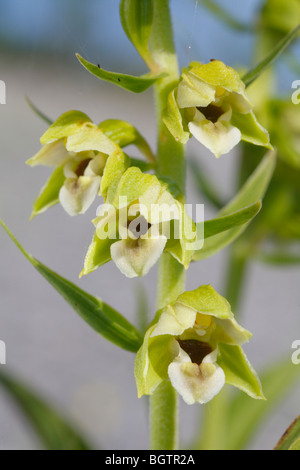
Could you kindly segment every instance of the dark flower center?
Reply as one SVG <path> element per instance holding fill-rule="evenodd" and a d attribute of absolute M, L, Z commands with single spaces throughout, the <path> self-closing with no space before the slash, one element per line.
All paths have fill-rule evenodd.
<path fill-rule="evenodd" d="M 180 346 L 189 356 L 193 364 L 194 363 L 200 365 L 205 357 L 213 351 L 209 345 L 209 344 L 196 340 L 178 340 L 178 342 Z"/>
<path fill-rule="evenodd" d="M 75 172 L 78 177 L 83 176 L 84 173 L 87 167 L 91 160 L 92 159 L 86 159 L 82 161 L 81 161 L 78 166 Z"/>
<path fill-rule="evenodd" d="M 140 238 L 142 236 L 146 234 L 151 227 L 151 224 L 142 216 L 140 216 L 135 219 L 130 221 L 130 219 L 127 224 L 127 228 L 131 231 L 136 238 Z"/>
<path fill-rule="evenodd" d="M 205 116 L 207 120 L 211 121 L 212 123 L 216 123 L 220 117 L 224 114 L 224 112 L 221 107 L 219 107 L 211 104 L 206 107 L 197 107 L 198 110 Z"/>

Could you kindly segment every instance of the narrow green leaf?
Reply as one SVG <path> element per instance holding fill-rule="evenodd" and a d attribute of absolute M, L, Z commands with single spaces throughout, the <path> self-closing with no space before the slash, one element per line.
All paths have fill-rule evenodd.
<path fill-rule="evenodd" d="M 85 438 L 79 434 L 77 430 L 56 410 L 29 388 L 16 379 L 1 370 L 0 375 L 0 384 L 5 390 L 15 401 L 29 422 L 35 430 L 39 438 L 47 450 L 87 450 L 91 449 Z"/>
<path fill-rule="evenodd" d="M 225 24 L 231 28 L 237 31 L 242 32 L 253 32 L 254 28 L 250 25 L 241 22 L 235 18 L 226 10 L 218 4 L 211 0 L 200 0 L 203 5 L 212 13 Z"/>
<path fill-rule="evenodd" d="M 199 162 L 196 163 L 196 160 L 188 159 L 189 164 L 191 169 L 191 173 L 197 188 L 201 196 L 203 195 L 208 201 L 212 203 L 215 208 L 220 209 L 224 207 L 224 203 L 221 197 L 218 192 L 218 191 L 213 182 L 209 179 L 206 171 L 204 172 L 202 168 L 199 166 Z"/>
<path fill-rule="evenodd" d="M 273 410 L 277 404 L 288 392 L 300 377 L 298 368 L 292 364 L 290 357 L 282 361 L 277 361 L 277 363 L 265 371 L 259 374 L 261 379 L 266 401 L 255 401 L 241 393 L 237 394 L 232 401 L 228 411 L 229 423 L 227 430 L 227 439 L 226 448 L 232 450 L 239 450 L 245 448 L 249 443 L 267 417 Z"/>
<path fill-rule="evenodd" d="M 162 78 L 162 74 L 158 75 L 148 74 L 138 77 L 120 73 L 110 72 L 98 67 L 98 66 L 89 62 L 84 59 L 78 54 L 76 54 L 79 61 L 89 72 L 98 78 L 116 85 L 127 90 L 135 93 L 139 93 L 143 92 L 154 84 L 158 80 Z"/>
<path fill-rule="evenodd" d="M 299 265 L 300 263 L 300 256 L 292 253 L 287 253 L 278 251 L 278 252 L 274 251 L 276 252 L 269 253 L 259 252 L 255 254 L 255 259 L 256 259 L 261 262 L 273 265 L 279 265 L 286 266 Z"/>
<path fill-rule="evenodd" d="M 87 293 L 69 281 L 60 276 L 54 272 L 27 253 L 0 218 L 0 223 L 12 240 L 32 265 L 57 291 L 70 305 L 78 315 L 98 333 L 116 345 L 128 351 L 137 352 L 142 343 L 142 339 L 140 334 L 135 327 L 128 322 L 125 318 L 111 307 L 103 302 L 99 299 Z"/>
<path fill-rule="evenodd" d="M 34 113 L 49 125 L 52 125 L 53 121 L 34 105 L 32 101 L 28 98 L 30 97 L 25 96 L 25 99 L 27 103 Z"/>
<path fill-rule="evenodd" d="M 268 152 L 262 161 L 232 201 L 219 213 L 219 217 L 223 217 L 243 209 L 244 208 L 256 203 L 258 200 L 262 199 L 266 191 L 272 176 L 274 169 L 276 160 L 274 152 Z M 248 224 L 245 224 L 226 231 L 220 234 L 211 237 L 205 240 L 203 248 L 195 253 L 194 260 L 204 259 L 215 254 L 233 242 L 246 228 Z"/>
<path fill-rule="evenodd" d="M 274 63 L 277 59 L 298 36 L 300 31 L 300 25 L 295 28 L 284 37 L 267 56 L 267 57 L 260 62 L 257 66 L 245 74 L 242 79 L 246 86 L 250 85 L 269 67 Z"/>
<path fill-rule="evenodd" d="M 274 450 L 300 450 L 300 416 L 298 416 L 289 427 L 279 441 Z"/>
<path fill-rule="evenodd" d="M 121 0 L 120 7 L 120 16 L 123 28 L 126 34 L 137 50 L 147 63 L 150 54 L 148 46 L 152 26 L 153 14 L 153 0 Z"/>
<path fill-rule="evenodd" d="M 260 210 L 262 205 L 260 200 L 250 206 L 242 209 L 231 214 L 204 222 L 204 235 L 205 239 L 213 236 L 228 230 L 234 227 L 240 226 L 246 224 L 256 216 Z"/>
<path fill-rule="evenodd" d="M 65 179 L 64 171 L 63 170 L 63 165 L 54 170 L 52 174 L 41 191 L 33 206 L 33 210 L 31 215 L 31 219 L 59 202 L 59 192 L 64 183 Z"/>

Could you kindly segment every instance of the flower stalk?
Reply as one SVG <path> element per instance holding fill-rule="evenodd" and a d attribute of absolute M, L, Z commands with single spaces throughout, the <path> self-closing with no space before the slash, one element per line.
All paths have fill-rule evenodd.
<path fill-rule="evenodd" d="M 169 5 L 169 0 L 154 0 L 154 16 L 150 42 L 152 57 L 160 67 L 160 71 L 166 75 L 154 85 L 158 134 L 157 154 L 158 168 L 158 176 L 167 176 L 173 180 L 184 195 L 186 170 L 184 146 L 175 140 L 163 123 L 163 114 L 168 95 L 178 82 L 179 74 L 177 58 L 175 50 Z M 177 430 L 178 412 L 178 399 L 176 391 L 172 388 L 170 383 L 166 382 L 160 385 L 150 398 L 151 408 L 150 414 L 151 420 L 151 449 L 164 449 L 173 450 L 178 447 L 178 434 Z M 158 292 L 158 309 L 175 300 L 184 289 L 185 283 L 185 274 L 183 265 L 166 252 L 161 258 L 159 265 Z"/>

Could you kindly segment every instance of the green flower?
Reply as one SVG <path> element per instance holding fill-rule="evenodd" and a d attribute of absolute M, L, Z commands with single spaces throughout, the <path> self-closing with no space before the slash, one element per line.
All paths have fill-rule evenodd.
<path fill-rule="evenodd" d="M 44 211 L 59 201 L 68 214 L 75 215 L 85 213 L 99 193 L 102 176 L 109 156 L 116 153 L 120 150 L 118 146 L 104 134 L 102 130 L 92 123 L 88 116 L 78 111 L 71 111 L 62 115 L 50 127 L 41 138 L 42 148 L 36 155 L 26 162 L 31 166 L 42 165 L 54 168 L 54 172 L 42 190 L 34 205 L 33 216 Z"/>
<path fill-rule="evenodd" d="M 186 143 L 191 134 L 217 157 L 227 153 L 231 150 L 242 140 L 250 142 L 254 144 L 271 148 L 268 132 L 259 124 L 252 110 L 253 106 L 246 93 L 245 86 L 236 71 L 222 62 L 215 60 L 207 64 L 193 63 L 183 72 L 178 87 L 169 95 L 167 108 L 164 117 L 165 124 L 174 138 L 182 143 Z"/>
<path fill-rule="evenodd" d="M 187 267 L 193 254 L 192 250 L 187 253 L 186 247 L 192 238 L 193 222 L 189 219 L 190 224 L 186 223 L 189 217 L 185 214 L 183 206 L 169 191 L 166 183 L 160 181 L 156 176 L 144 173 L 136 167 L 129 167 L 114 184 L 106 177 L 102 179 L 101 189 L 103 193 L 103 186 L 107 186 L 105 204 L 101 206 L 97 217 L 93 222 L 96 228 L 95 234 L 86 256 L 82 275 L 88 274 L 112 259 L 121 272 L 129 278 L 146 275 L 158 260 L 163 252 L 167 250 L 183 264 Z M 183 225 L 188 225 L 188 230 L 182 231 Z M 178 232 L 173 228 L 177 224 Z M 116 175 L 112 170 L 111 175 Z"/>
<path fill-rule="evenodd" d="M 157 386 L 164 380 L 170 380 L 173 386 L 182 397 L 187 404 L 200 403 L 206 403 L 219 393 L 225 383 L 231 384 L 242 390 L 252 397 L 258 399 L 264 398 L 258 377 L 252 368 L 242 350 L 241 345 L 253 336 L 236 322 L 230 308 L 230 304 L 210 286 L 202 286 L 194 291 L 186 292 L 179 296 L 175 303 L 168 306 L 158 313 L 157 317 L 146 333 L 143 345 L 138 352 L 135 367 L 135 375 L 137 384 L 138 396 L 151 395 Z"/>

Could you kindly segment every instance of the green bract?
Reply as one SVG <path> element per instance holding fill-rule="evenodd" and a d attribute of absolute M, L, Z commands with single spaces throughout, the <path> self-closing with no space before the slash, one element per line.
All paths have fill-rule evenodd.
<path fill-rule="evenodd" d="M 164 123 L 176 140 L 182 143 L 186 143 L 192 134 L 196 139 L 210 150 L 217 157 L 227 153 L 242 140 L 258 145 L 271 148 L 268 132 L 259 124 L 252 110 L 253 106 L 246 94 L 245 87 L 237 72 L 220 61 L 215 60 L 207 64 L 193 63 L 183 72 L 178 87 L 169 94 L 168 104 L 164 116 Z"/>
<path fill-rule="evenodd" d="M 188 267 L 193 251 L 188 255 L 188 244 L 196 240 L 197 235 L 195 225 L 185 212 L 182 204 L 174 198 L 167 188 L 166 184 L 158 180 L 156 176 L 149 174 L 144 174 L 139 168 L 133 167 L 127 169 L 117 181 L 115 177 L 116 173 L 113 168 L 102 178 L 101 191 L 106 194 L 106 203 L 100 207 L 97 218 L 93 222 L 96 228 L 95 234 L 86 256 L 82 274 L 88 274 L 112 259 L 121 271 L 128 277 L 144 276 L 159 259 L 164 250 L 168 250 L 183 264 Z"/>
<path fill-rule="evenodd" d="M 264 398 L 258 377 L 252 368 L 242 350 L 241 345 L 250 339 L 252 335 L 235 321 L 229 303 L 209 285 L 200 287 L 194 291 L 186 292 L 179 296 L 174 304 L 168 306 L 158 313 L 156 318 L 146 333 L 143 345 L 139 351 L 136 359 L 135 374 L 137 384 L 138 396 L 150 395 L 163 380 L 169 380 L 187 404 L 208 402 L 221 390 L 225 383 L 231 384 L 245 392 L 253 398 L 260 399 Z"/>

